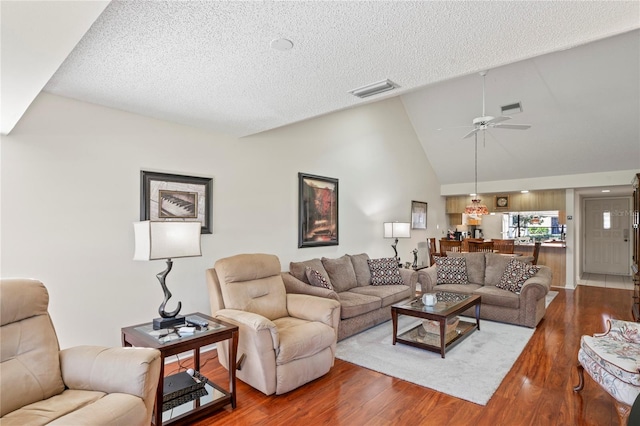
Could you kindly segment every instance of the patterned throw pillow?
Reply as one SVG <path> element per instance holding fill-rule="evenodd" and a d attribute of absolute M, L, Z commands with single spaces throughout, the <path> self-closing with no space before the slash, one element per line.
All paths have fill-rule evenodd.
<path fill-rule="evenodd" d="M 322 287 L 333 291 L 333 286 L 329 283 L 327 279 L 323 274 L 316 270 L 309 267 L 305 267 L 305 273 L 307 278 L 309 282 L 312 286 Z"/>
<path fill-rule="evenodd" d="M 393 258 L 382 258 L 378 259 L 367 259 L 371 274 L 371 285 L 400 285 L 404 284 L 403 280 L 400 274 L 397 260 Z"/>
<path fill-rule="evenodd" d="M 525 281 L 535 275 L 540 269 L 540 267 L 528 264 L 514 258 L 512 258 L 508 264 L 499 282 L 496 287 L 510 291 L 519 294 Z"/>
<path fill-rule="evenodd" d="M 443 284 L 468 284 L 468 278 L 466 264 L 466 258 L 462 257 L 436 257 L 437 277 L 436 285 Z"/>

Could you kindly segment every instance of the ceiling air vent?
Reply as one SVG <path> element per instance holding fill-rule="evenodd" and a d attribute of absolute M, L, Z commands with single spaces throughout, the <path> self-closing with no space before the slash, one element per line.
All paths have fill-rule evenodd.
<path fill-rule="evenodd" d="M 387 79 L 354 89 L 348 92 L 360 98 L 364 98 L 388 91 L 397 88 L 401 86 Z"/>
<path fill-rule="evenodd" d="M 506 116 L 522 112 L 522 106 L 520 102 L 518 102 L 507 105 L 501 107 L 501 115 Z"/>

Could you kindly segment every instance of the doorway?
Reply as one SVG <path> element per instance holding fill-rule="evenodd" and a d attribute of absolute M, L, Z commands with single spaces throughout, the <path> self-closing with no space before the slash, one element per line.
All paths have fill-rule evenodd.
<path fill-rule="evenodd" d="M 585 199 L 584 210 L 585 214 L 584 228 L 585 232 L 584 247 L 584 272 L 599 274 L 624 275 L 630 275 L 630 256 L 631 200 L 628 196 L 623 198 L 611 198 Z"/>

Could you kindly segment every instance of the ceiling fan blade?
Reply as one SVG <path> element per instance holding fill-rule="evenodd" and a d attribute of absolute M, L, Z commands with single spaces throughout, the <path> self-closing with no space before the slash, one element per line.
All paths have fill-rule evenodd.
<path fill-rule="evenodd" d="M 524 124 L 502 124 L 498 123 L 491 127 L 506 129 L 510 129 L 523 130 L 529 129 L 532 125 Z"/>
<path fill-rule="evenodd" d="M 509 120 L 512 118 L 508 116 L 499 116 L 491 119 L 486 122 L 488 124 L 498 123 Z"/>
<path fill-rule="evenodd" d="M 437 128 L 436 131 L 440 131 L 445 130 L 463 128 L 471 128 L 475 126 L 469 125 L 463 125 L 461 126 L 452 126 L 440 128 Z"/>
<path fill-rule="evenodd" d="M 477 128 L 467 133 L 463 138 L 463 139 L 468 138 L 472 136 L 481 130 Z"/>

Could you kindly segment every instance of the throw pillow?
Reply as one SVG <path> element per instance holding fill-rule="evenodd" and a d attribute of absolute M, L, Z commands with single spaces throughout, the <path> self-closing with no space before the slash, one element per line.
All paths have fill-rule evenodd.
<path fill-rule="evenodd" d="M 400 274 L 397 260 L 394 258 L 382 258 L 378 259 L 369 259 L 367 260 L 371 274 L 371 285 L 402 285 L 404 282 Z"/>
<path fill-rule="evenodd" d="M 329 283 L 327 279 L 323 274 L 316 270 L 309 267 L 305 267 L 305 273 L 307 278 L 309 282 L 312 286 L 321 287 L 331 290 L 333 290 L 331 283 Z"/>
<path fill-rule="evenodd" d="M 465 258 L 467 274 L 469 283 L 483 285 L 485 284 L 485 268 L 486 262 L 485 257 L 486 253 L 482 252 L 465 253 L 453 252 L 448 252 L 446 257 L 461 258 L 459 257 Z"/>
<path fill-rule="evenodd" d="M 520 261 L 514 258 L 512 258 L 508 264 L 499 282 L 496 287 L 503 289 L 508 290 L 517 294 L 521 291 L 524 282 L 533 276 L 539 271 L 540 267 L 528 264 Z"/>
<path fill-rule="evenodd" d="M 443 284 L 468 284 L 468 278 L 466 264 L 466 258 L 462 257 L 457 258 L 451 257 L 436 257 L 437 279 L 436 285 Z"/>
<path fill-rule="evenodd" d="M 328 274 L 323 265 L 322 261 L 318 258 L 313 259 L 301 262 L 290 262 L 289 269 L 290 274 L 299 280 L 307 284 L 310 284 L 306 275 L 306 267 L 309 267 L 318 271 L 326 277 L 328 282 L 332 284 Z"/>

